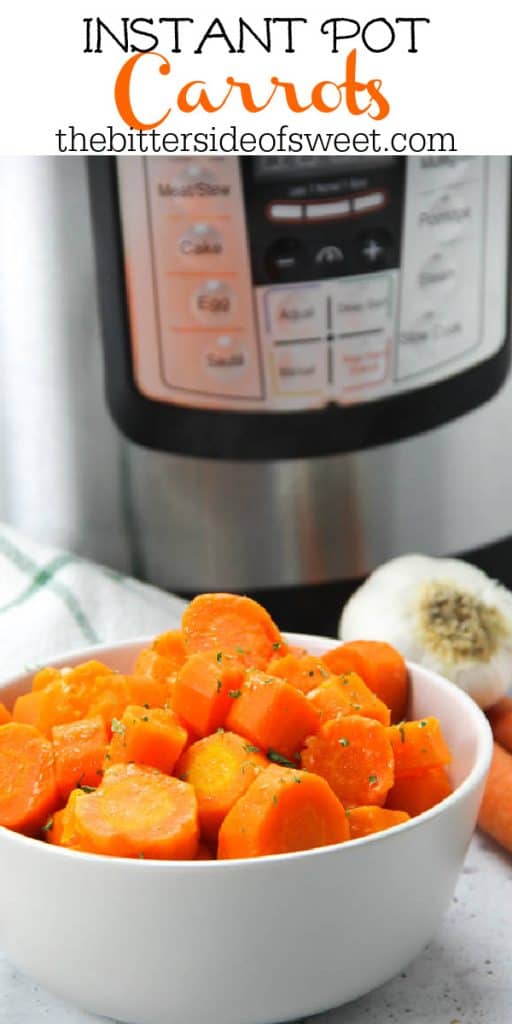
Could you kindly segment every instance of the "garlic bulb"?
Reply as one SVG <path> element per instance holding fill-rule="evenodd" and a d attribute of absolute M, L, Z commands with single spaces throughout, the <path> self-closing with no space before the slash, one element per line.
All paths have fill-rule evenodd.
<path fill-rule="evenodd" d="M 392 560 L 378 568 L 354 594 L 344 608 L 339 625 L 339 635 L 343 640 L 368 639 L 386 641 L 394 646 L 407 658 L 442 674 L 470 694 L 481 707 L 485 708 L 496 702 L 507 690 L 512 682 L 512 594 L 474 566 L 457 559 L 440 559 L 419 555 L 407 555 Z"/>

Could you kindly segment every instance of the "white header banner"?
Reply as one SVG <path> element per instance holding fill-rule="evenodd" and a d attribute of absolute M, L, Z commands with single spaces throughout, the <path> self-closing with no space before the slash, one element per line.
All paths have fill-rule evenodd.
<path fill-rule="evenodd" d="M 512 119 L 508 116 L 511 6 L 501 0 L 486 0 L 485 4 L 415 0 L 347 0 L 343 5 L 332 0 L 234 4 L 232 0 L 211 3 L 126 0 L 54 0 L 48 4 L 35 0 L 7 0 L 2 11 L 0 152 L 4 154 L 174 152 L 348 154 L 457 152 L 479 154 L 512 153 Z"/>

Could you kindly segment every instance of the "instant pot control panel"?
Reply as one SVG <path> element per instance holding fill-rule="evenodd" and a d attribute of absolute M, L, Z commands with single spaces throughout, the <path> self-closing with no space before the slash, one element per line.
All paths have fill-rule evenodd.
<path fill-rule="evenodd" d="M 507 369 L 502 353 L 507 332 L 508 158 L 479 156 L 358 157 L 204 156 L 132 157 L 91 161 L 91 182 L 106 338 L 107 385 L 114 414 L 128 434 L 156 447 L 231 457 L 269 457 L 349 450 L 425 429 L 483 401 L 499 384 Z M 125 298 L 124 342 L 115 341 L 106 277 Z M 467 383 L 466 398 L 448 402 L 448 389 L 462 379 Z M 412 394 L 430 396 L 425 407 L 410 402 Z M 121 396 L 122 380 L 130 393 Z"/>

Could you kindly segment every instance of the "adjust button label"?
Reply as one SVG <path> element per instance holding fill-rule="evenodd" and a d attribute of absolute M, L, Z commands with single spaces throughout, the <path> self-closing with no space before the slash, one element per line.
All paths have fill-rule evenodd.
<path fill-rule="evenodd" d="M 325 333 L 325 302 L 322 298 L 320 290 L 312 286 L 287 290 L 273 289 L 267 294 L 267 311 L 270 331 L 275 341 L 291 339 L 297 340 L 317 337 Z"/>

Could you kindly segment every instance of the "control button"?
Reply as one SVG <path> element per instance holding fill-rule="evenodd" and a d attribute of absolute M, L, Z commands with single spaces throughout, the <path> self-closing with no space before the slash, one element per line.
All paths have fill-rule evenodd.
<path fill-rule="evenodd" d="M 393 279 L 388 273 L 354 281 L 348 278 L 332 289 L 333 329 L 337 336 L 384 330 L 390 323 L 393 315 Z"/>
<path fill-rule="evenodd" d="M 201 284 L 192 297 L 192 308 L 196 318 L 205 323 L 218 323 L 228 320 L 232 314 L 235 303 L 235 296 L 231 288 L 224 281 L 210 280 Z"/>
<path fill-rule="evenodd" d="M 306 219 L 311 220 L 323 220 L 342 217 L 350 214 L 350 203 L 349 199 L 340 199 L 327 202 L 318 202 L 307 204 L 305 210 Z"/>
<path fill-rule="evenodd" d="M 221 335 L 204 351 L 203 359 L 207 373 L 218 379 L 229 379 L 241 373 L 247 367 L 247 353 L 243 345 L 230 335 Z"/>
<path fill-rule="evenodd" d="M 296 203 L 271 203 L 268 208 L 268 218 L 275 221 L 300 221 L 303 217 L 303 208 L 302 204 Z"/>
<path fill-rule="evenodd" d="M 418 169 L 420 177 L 420 184 L 423 189 L 442 188 L 460 184 L 481 173 L 482 157 L 473 156 L 429 155 L 418 158 Z"/>
<path fill-rule="evenodd" d="M 463 355 L 474 343 L 473 326 L 456 314 L 442 313 L 436 308 L 426 311 L 411 322 L 403 324 L 399 336 L 398 359 L 398 378 L 430 372 L 447 361 Z"/>
<path fill-rule="evenodd" d="M 462 188 L 456 190 L 443 192 L 439 195 L 427 206 L 419 211 L 418 224 L 420 229 L 433 230 L 438 238 L 446 240 L 456 238 L 471 225 L 474 215 L 473 205 L 470 199 L 466 194 L 466 190 Z"/>
<path fill-rule="evenodd" d="M 200 163 L 193 160 L 187 160 L 179 168 L 176 178 L 176 184 L 183 185 L 194 184 L 201 181 L 212 183 L 215 181 L 215 176 L 210 167 L 205 166 Z"/>
<path fill-rule="evenodd" d="M 166 182 L 160 180 L 157 185 L 158 196 L 169 197 L 179 200 L 190 200 L 229 197 L 231 193 L 231 187 L 230 183 L 218 179 L 211 167 L 193 161 L 187 160 L 186 166 L 181 165 L 174 179 Z"/>
<path fill-rule="evenodd" d="M 383 229 L 378 229 L 371 232 L 367 232 L 357 238 L 356 247 L 360 260 L 366 269 L 380 269 L 388 266 L 391 264 L 393 252 L 393 240 L 389 232 Z"/>
<path fill-rule="evenodd" d="M 300 279 L 304 266 L 304 252 L 302 244 L 297 238 L 284 238 L 276 241 L 265 251 L 265 266 L 268 276 L 274 281 L 291 281 Z"/>
<path fill-rule="evenodd" d="M 191 226 L 179 240 L 178 248 L 181 256 L 185 257 L 187 261 L 191 258 L 201 260 L 205 258 L 214 257 L 222 255 L 224 248 L 223 240 L 221 234 L 213 227 L 205 223 L 200 222 Z"/>
<path fill-rule="evenodd" d="M 442 251 L 435 251 L 420 269 L 418 275 L 418 286 L 423 293 L 448 294 L 454 290 L 457 278 L 457 271 L 456 267 Z"/>
<path fill-rule="evenodd" d="M 389 363 L 390 339 L 387 331 L 377 335 L 369 333 L 337 342 L 334 348 L 334 369 L 336 385 L 341 386 L 342 394 L 355 392 L 382 384 L 389 377 Z"/>
<path fill-rule="evenodd" d="M 345 272 L 345 255 L 343 250 L 340 245 L 325 243 L 319 244 L 312 244 L 309 249 L 311 270 L 315 277 L 322 279 L 332 277 L 338 277 Z"/>
<path fill-rule="evenodd" d="M 353 197 L 352 202 L 352 207 L 355 213 L 363 213 L 379 209 L 386 205 L 387 199 L 386 193 L 382 191 L 373 191 L 375 192 L 368 193 Z"/>
<path fill-rule="evenodd" d="M 317 338 L 325 333 L 325 303 L 320 290 L 317 286 L 307 286 L 288 290 L 276 290 L 270 289 L 266 296 L 268 304 L 267 308 L 269 327 L 269 333 L 277 340 Z"/>
<path fill-rule="evenodd" d="M 275 370 L 275 389 L 277 394 L 308 394 L 324 392 L 326 387 L 327 363 L 325 345 L 320 343 L 305 343 L 275 349 L 273 355 Z"/>

